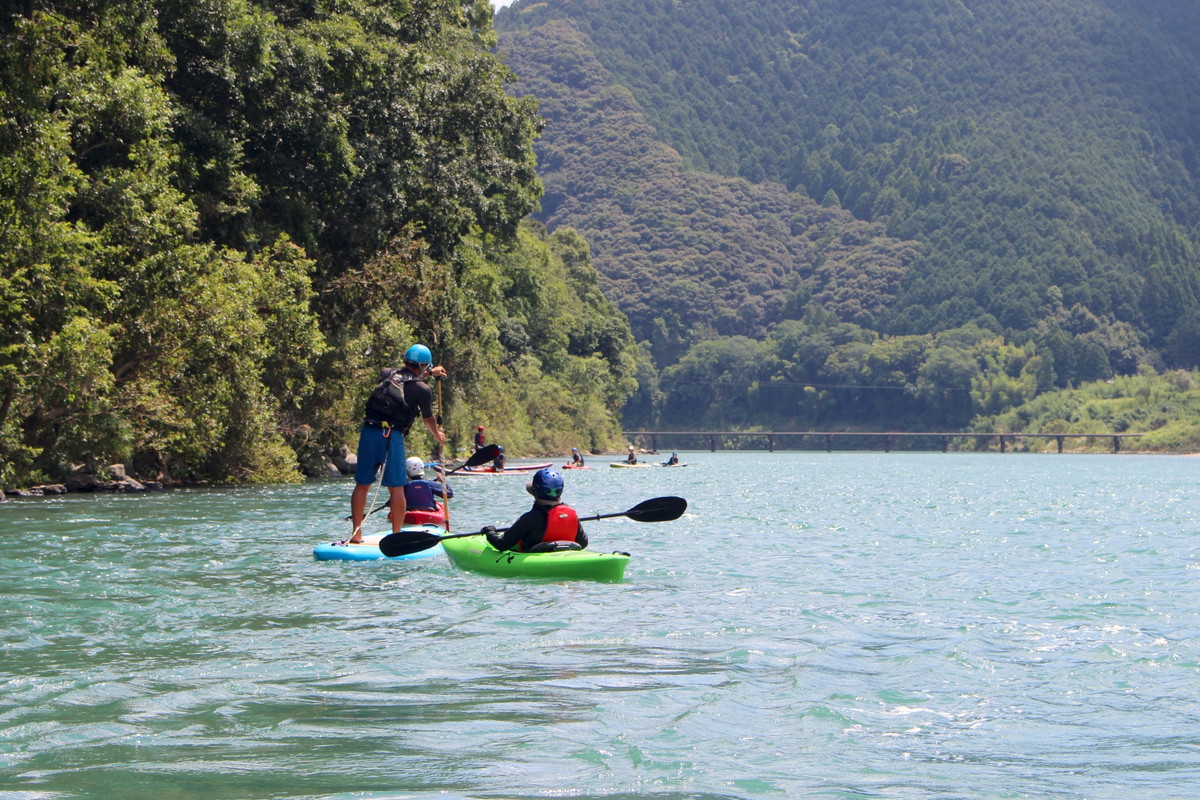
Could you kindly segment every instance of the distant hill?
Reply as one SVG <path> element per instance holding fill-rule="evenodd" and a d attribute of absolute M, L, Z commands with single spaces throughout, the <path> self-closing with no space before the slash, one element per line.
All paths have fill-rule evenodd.
<path fill-rule="evenodd" d="M 1017 342 L 1072 340 L 1100 349 L 1116 372 L 1200 364 L 1200 84 L 1200 5 L 1188 0 L 898 0 L 854 4 L 830 0 L 547 0 L 520 0 L 496 16 L 502 51 L 520 78 L 515 91 L 536 95 L 549 124 L 537 148 L 546 192 L 540 216 L 550 228 L 574 226 L 590 240 L 603 285 L 663 366 L 676 362 L 697 342 L 738 334 L 759 340 L 783 320 L 800 318 L 818 306 L 842 320 L 889 336 L 934 333 L 972 324 Z M 1046 380 L 1062 385 L 1073 379 L 1061 351 Z"/>
<path fill-rule="evenodd" d="M 539 28 L 504 37 L 510 64 L 522 78 L 518 88 L 537 97 L 549 126 L 540 150 L 540 173 L 545 185 L 542 218 L 552 227 L 573 226 L 588 238 L 607 295 L 629 316 L 636 335 L 654 343 L 656 355 L 669 363 L 678 359 L 692 342 L 717 334 L 760 337 L 779 320 L 798 313 L 814 295 L 849 319 L 869 322 L 896 300 L 905 271 L 917 254 L 915 244 L 885 236 L 883 224 L 860 221 L 843 209 L 825 207 L 776 183 L 761 183 L 686 169 L 680 154 L 658 140 L 635 98 L 598 62 L 586 39 L 568 21 L 552 21 Z"/>

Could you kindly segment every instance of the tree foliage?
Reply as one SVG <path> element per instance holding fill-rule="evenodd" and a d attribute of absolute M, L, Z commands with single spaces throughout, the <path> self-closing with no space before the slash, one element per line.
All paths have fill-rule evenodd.
<path fill-rule="evenodd" d="M 141 473 L 188 480 L 267 481 L 296 479 L 300 464 L 353 440 L 365 394 L 380 366 L 394 365 L 413 340 L 427 341 L 451 371 L 443 412 L 449 421 L 493 413 L 502 436 L 510 419 L 521 445 L 544 448 L 587 430 L 599 444 L 617 438 L 616 411 L 632 388 L 625 374 L 636 357 L 627 324 L 599 295 L 586 246 L 567 235 L 518 231 L 541 194 L 531 143 L 541 128 L 535 101 L 509 96 L 510 71 L 490 50 L 495 42 L 488 3 L 439 0 L 297 4 L 262 0 L 131 2 L 29 0 L 0 10 L 0 484 L 27 483 L 121 460 Z M 508 351 L 501 332 L 521 328 L 534 339 L 530 347 Z M 475 388 L 482 384 L 505 392 L 502 400 Z M 510 401 L 530 410 L 509 415 Z"/>
<path fill-rule="evenodd" d="M 516 89 L 539 97 L 550 126 L 538 146 L 547 191 L 540 217 L 548 226 L 569 225 L 589 236 L 605 286 L 663 370 L 659 396 L 639 395 L 628 411 L 630 425 L 667 424 L 696 397 L 670 387 L 689 370 L 691 352 L 709 355 L 714 342 L 745 337 L 764 343 L 794 340 L 798 329 L 811 344 L 800 362 L 821 361 L 798 382 L 794 361 L 747 377 L 747 392 L 736 404 L 713 400 L 709 420 L 821 422 L 828 425 L 958 424 L 1044 392 L 1151 368 L 1195 367 L 1196 316 L 1200 309 L 1200 89 L 1192 78 L 1200 64 L 1200 18 L 1193 4 L 1147 0 L 1005 0 L 977 5 L 945 0 L 850 4 L 827 0 L 777 0 L 741 5 L 724 0 L 614 0 L 602 3 L 518 2 L 496 16 L 502 47 L 520 78 Z M 869 365 L 881 345 L 859 340 L 820 359 L 818 309 L 890 346 L 931 335 L 935 344 L 900 367 L 880 372 Z M 975 350 L 939 341 L 944 333 L 971 329 L 989 333 Z"/>

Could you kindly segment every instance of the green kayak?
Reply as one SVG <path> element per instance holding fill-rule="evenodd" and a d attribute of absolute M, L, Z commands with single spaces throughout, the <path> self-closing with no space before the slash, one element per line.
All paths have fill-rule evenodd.
<path fill-rule="evenodd" d="M 483 535 L 443 539 L 442 545 L 450 561 L 462 569 L 502 577 L 527 577 L 608 581 L 621 581 L 630 556 L 625 553 L 596 553 L 583 550 L 574 550 L 540 553 L 500 552 L 489 545 Z"/>

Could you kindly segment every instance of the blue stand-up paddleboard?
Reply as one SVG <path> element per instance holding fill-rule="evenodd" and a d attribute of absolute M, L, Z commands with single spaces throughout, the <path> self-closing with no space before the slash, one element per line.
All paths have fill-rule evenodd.
<path fill-rule="evenodd" d="M 321 560 L 365 561 L 382 560 L 397 561 L 423 559 L 440 555 L 445 552 L 440 542 L 432 547 L 392 558 L 383 555 L 379 548 L 378 544 L 385 534 L 364 536 L 362 542 L 348 545 L 342 542 L 334 542 L 317 545 L 313 551 L 314 559 Z M 444 528 L 430 524 L 415 526 L 406 526 L 401 530 L 442 535 L 446 532 Z"/>

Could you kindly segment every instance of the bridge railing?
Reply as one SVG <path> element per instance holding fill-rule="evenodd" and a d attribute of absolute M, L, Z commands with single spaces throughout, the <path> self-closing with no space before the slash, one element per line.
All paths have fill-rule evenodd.
<path fill-rule="evenodd" d="M 889 452 L 899 440 L 920 438 L 937 440 L 942 452 L 948 452 L 951 441 L 957 439 L 975 439 L 980 442 L 996 440 L 1000 452 L 1006 452 L 1008 445 L 1024 439 L 1052 439 L 1056 441 L 1058 453 L 1063 453 L 1065 439 L 1110 439 L 1113 453 L 1120 453 L 1121 439 L 1138 437 L 1144 434 L 1130 433 L 1039 433 L 951 432 L 843 431 L 835 432 L 813 431 L 658 431 L 631 430 L 622 432 L 628 440 L 638 439 L 651 450 L 659 450 L 660 442 L 669 447 L 696 447 L 700 442 L 715 453 L 726 439 L 741 439 L 745 445 L 752 445 L 755 439 L 760 440 L 766 450 L 773 452 L 786 442 L 800 443 L 814 439 L 823 440 L 827 452 L 833 452 L 835 440 L 875 440 L 880 442 L 885 452 Z M 783 449 L 814 449 L 810 447 L 792 447 Z M 746 446 L 737 449 L 761 449 L 756 447 Z"/>

